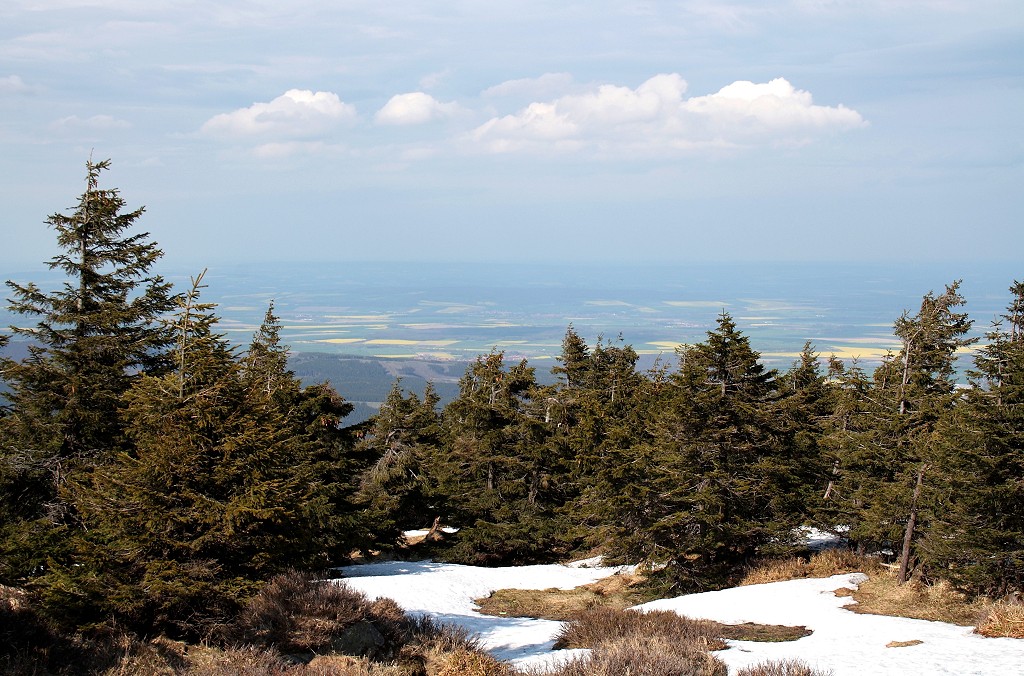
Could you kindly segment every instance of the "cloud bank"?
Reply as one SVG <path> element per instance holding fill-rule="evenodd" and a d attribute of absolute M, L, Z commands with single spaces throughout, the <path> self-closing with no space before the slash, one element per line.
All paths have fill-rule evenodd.
<path fill-rule="evenodd" d="M 687 83 L 679 74 L 657 74 L 635 89 L 613 85 L 602 85 L 589 92 L 566 95 L 547 102 L 533 102 L 515 114 L 492 118 L 472 131 L 468 137 L 484 151 L 501 153 L 539 151 L 592 149 L 610 153 L 621 151 L 657 153 L 708 147 L 737 147 L 804 143 L 823 133 L 866 126 L 866 121 L 856 111 L 841 105 L 835 107 L 815 105 L 809 92 L 799 90 L 782 77 L 760 84 L 739 80 L 710 95 L 685 98 Z"/>
<path fill-rule="evenodd" d="M 452 137 L 451 127 L 427 126 L 415 140 L 418 156 L 432 156 L 439 152 L 481 154 L 582 154 L 596 157 L 669 156 L 683 152 L 803 145 L 825 135 L 865 126 L 868 122 L 856 111 L 844 106 L 816 105 L 810 92 L 797 89 L 784 77 L 761 83 L 736 81 L 711 94 L 687 97 L 687 82 L 677 73 L 657 74 L 635 88 L 612 84 L 586 86 L 575 84 L 567 73 L 553 73 L 534 78 L 511 80 L 485 89 L 474 102 L 443 102 L 422 90 L 394 95 L 372 116 L 378 127 L 415 127 L 448 120 L 457 127 Z M 330 140 L 342 127 L 353 127 L 361 120 L 355 108 L 330 92 L 292 89 L 269 102 L 261 102 L 210 118 L 200 130 L 209 137 L 241 141 L 282 155 L 297 147 L 314 154 L 331 147 Z M 496 114 L 495 105 L 514 105 L 527 101 L 516 113 Z"/>

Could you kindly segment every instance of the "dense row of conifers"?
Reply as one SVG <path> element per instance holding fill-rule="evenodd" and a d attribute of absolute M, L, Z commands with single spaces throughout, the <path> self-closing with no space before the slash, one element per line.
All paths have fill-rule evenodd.
<path fill-rule="evenodd" d="M 1007 312 L 975 351 L 969 387 L 954 386 L 956 354 L 972 342 L 956 282 L 894 322 L 901 347 L 872 372 L 832 359 L 824 365 L 810 344 L 784 374 L 767 368 L 728 314 L 722 314 L 704 342 L 680 350 L 677 363 L 638 373 L 636 352 L 620 341 L 588 343 L 569 326 L 553 385 L 539 385 L 528 362 L 507 363 L 499 351 L 480 357 L 466 369 L 457 399 L 440 410 L 434 392 L 409 393 L 397 384 L 374 419 L 360 426 L 345 426 L 349 406 L 328 384 L 303 387 L 289 371 L 272 306 L 248 348 L 235 348 L 218 331 L 214 306 L 201 301 L 202 276 L 181 293 L 150 272 L 161 253 L 145 234 L 130 233 L 143 210 L 127 212 L 118 191 L 98 187 L 106 162 L 88 164 L 88 186 L 72 214 L 50 216 L 60 251 L 49 265 L 66 273 L 67 284 L 52 292 L 8 282 L 11 309 L 25 319 L 14 333 L 31 344 L 27 358 L 0 361 L 7 394 L 0 421 L 0 583 L 28 588 L 49 617 L 70 629 L 117 625 L 138 631 L 201 635 L 227 618 L 272 575 L 286 569 L 323 570 L 353 555 L 398 547 L 402 531 L 440 521 L 462 530 L 428 546 L 433 557 L 480 564 L 525 563 L 595 549 L 614 559 L 654 563 L 652 584 L 683 591 L 724 584 L 752 557 L 793 551 L 795 529 L 806 524 L 837 532 L 868 552 L 889 550 L 908 573 L 950 579 L 968 591 L 999 594 L 1021 589 L 1024 576 L 1024 283 L 1012 285 Z"/>

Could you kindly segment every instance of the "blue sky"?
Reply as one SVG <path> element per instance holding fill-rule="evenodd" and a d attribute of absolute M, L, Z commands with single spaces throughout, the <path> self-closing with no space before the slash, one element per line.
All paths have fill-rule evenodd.
<path fill-rule="evenodd" d="M 729 260 L 1020 260 L 1024 245 L 1024 13 L 1018 0 L 831 0 L 624 2 L 341 1 L 5 0 L 0 9 L 0 217 L 5 243 L 0 260 L 7 267 L 36 263 L 52 255 L 54 238 L 43 223 L 48 214 L 69 208 L 82 190 L 86 158 L 113 160 L 104 182 L 121 189 L 130 206 L 147 206 L 143 225 L 165 249 L 169 260 L 184 264 L 286 260 L 658 261 Z"/>

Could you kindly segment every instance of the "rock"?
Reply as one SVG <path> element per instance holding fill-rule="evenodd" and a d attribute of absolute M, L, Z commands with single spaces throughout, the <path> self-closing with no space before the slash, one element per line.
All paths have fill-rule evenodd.
<path fill-rule="evenodd" d="M 337 653 L 351 655 L 372 657 L 383 654 L 387 646 L 387 641 L 372 623 L 362 620 L 347 629 L 332 641 L 332 650 Z"/>

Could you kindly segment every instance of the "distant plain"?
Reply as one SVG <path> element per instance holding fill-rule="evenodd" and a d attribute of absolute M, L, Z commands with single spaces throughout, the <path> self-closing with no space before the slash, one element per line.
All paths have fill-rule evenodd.
<path fill-rule="evenodd" d="M 331 264 L 241 266 L 210 269 L 206 297 L 220 303 L 221 327 L 235 341 L 246 342 L 272 300 L 284 326 L 283 337 L 294 352 L 325 352 L 367 357 L 466 361 L 497 348 L 509 358 L 525 358 L 539 368 L 551 368 L 569 324 L 592 345 L 599 337 L 632 345 L 648 366 L 658 357 L 673 363 L 676 346 L 703 341 L 721 312 L 729 312 L 768 365 L 786 368 L 809 339 L 820 354 L 875 364 L 890 350 L 899 349 L 891 330 L 902 311 L 916 312 L 925 292 L 942 293 L 944 285 L 958 278 L 978 335 L 983 333 L 1009 300 L 1008 287 L 1020 273 L 1009 265 L 903 264 L 878 265 L 838 264 L 682 264 L 675 266 L 477 264 L 341 263 Z"/>

